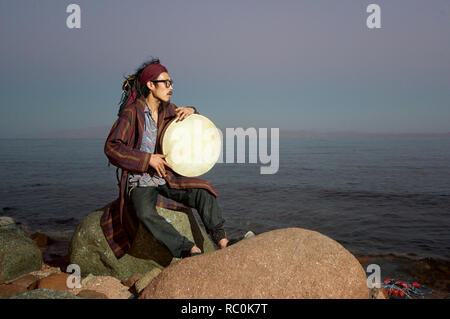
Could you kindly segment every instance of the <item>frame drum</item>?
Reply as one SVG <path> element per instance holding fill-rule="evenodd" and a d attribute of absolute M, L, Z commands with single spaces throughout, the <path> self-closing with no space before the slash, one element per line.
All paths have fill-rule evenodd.
<path fill-rule="evenodd" d="M 174 118 L 166 127 L 162 136 L 162 152 L 168 156 L 165 159 L 172 167 L 175 172 L 186 177 L 195 177 L 206 173 L 213 167 L 219 158 L 222 148 L 221 134 L 212 121 L 204 116 L 197 114 L 193 114 L 178 122 Z"/>

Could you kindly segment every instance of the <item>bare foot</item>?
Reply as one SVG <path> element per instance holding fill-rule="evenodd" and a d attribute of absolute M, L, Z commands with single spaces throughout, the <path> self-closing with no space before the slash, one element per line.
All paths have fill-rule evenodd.
<path fill-rule="evenodd" d="M 218 247 L 221 249 L 225 248 L 226 246 L 227 248 L 228 242 L 229 242 L 227 238 L 222 238 L 218 243 Z"/>
<path fill-rule="evenodd" d="M 201 250 L 195 245 L 191 248 L 190 252 L 191 254 L 196 253 L 201 253 Z"/>

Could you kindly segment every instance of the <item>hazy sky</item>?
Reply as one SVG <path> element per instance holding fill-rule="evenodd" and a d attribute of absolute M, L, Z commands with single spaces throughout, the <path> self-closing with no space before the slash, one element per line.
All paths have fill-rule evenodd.
<path fill-rule="evenodd" d="M 132 72 L 145 60 L 152 56 L 159 57 L 175 81 L 173 101 L 177 106 L 192 105 L 220 127 L 256 127 L 325 131 L 355 130 L 369 132 L 450 132 L 450 0 L 426 0 L 366 1 L 346 0 L 270 1 L 228 0 L 132 1 L 92 0 L 86 1 L 2 0 L 0 4 L 1 57 L 0 62 L 0 137 L 28 137 L 51 131 L 111 126 L 116 118 L 123 76 Z M 366 27 L 367 7 L 371 2 L 381 6 L 381 29 L 370 29 Z M 71 2 L 81 6 L 81 29 L 68 29 L 66 8 Z"/>

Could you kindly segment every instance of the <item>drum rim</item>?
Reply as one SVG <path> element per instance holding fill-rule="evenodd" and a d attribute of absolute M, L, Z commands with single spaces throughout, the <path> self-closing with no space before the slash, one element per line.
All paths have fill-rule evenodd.
<path fill-rule="evenodd" d="M 162 153 L 165 154 L 164 147 L 164 135 L 167 130 L 173 122 L 177 120 L 177 118 L 172 118 L 174 119 L 169 120 L 162 130 L 161 135 L 160 141 L 161 149 Z M 217 162 L 217 160 L 208 170 L 201 174 L 200 175 L 190 176 L 183 175 L 177 172 L 173 169 L 171 170 L 174 172 L 182 176 L 189 177 L 195 177 L 200 176 L 207 173 L 208 172 L 214 167 Z M 197 115 L 201 117 L 206 119 L 212 123 L 217 130 L 217 126 L 207 117 L 203 115 L 197 114 L 191 114 L 193 115 Z M 222 144 L 221 147 L 223 147 Z M 220 153 L 219 156 L 220 158 Z"/>

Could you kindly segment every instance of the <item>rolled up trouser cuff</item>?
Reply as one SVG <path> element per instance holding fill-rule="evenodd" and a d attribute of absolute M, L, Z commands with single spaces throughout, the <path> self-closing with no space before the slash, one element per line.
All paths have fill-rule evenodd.
<path fill-rule="evenodd" d="M 221 239 L 226 238 L 226 233 L 224 227 L 224 223 L 221 223 L 216 227 L 208 232 L 212 240 L 215 244 L 219 244 L 218 243 Z"/>
<path fill-rule="evenodd" d="M 192 247 L 194 247 L 195 244 L 189 241 L 188 241 L 184 243 L 181 248 L 180 256 L 177 257 L 182 258 L 184 258 L 190 256 L 190 254 Z"/>

